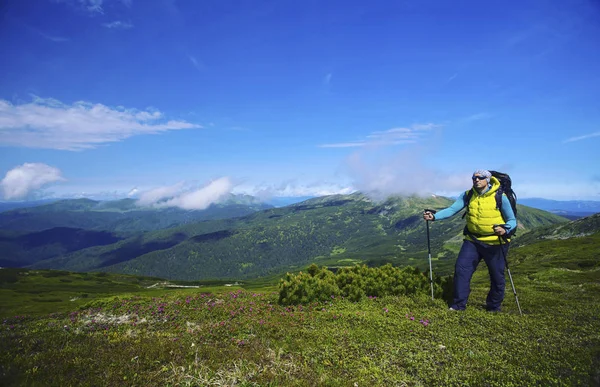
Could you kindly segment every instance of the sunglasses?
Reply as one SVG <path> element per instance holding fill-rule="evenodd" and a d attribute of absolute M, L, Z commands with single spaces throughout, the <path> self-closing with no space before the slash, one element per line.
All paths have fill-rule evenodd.
<path fill-rule="evenodd" d="M 485 180 L 488 178 L 481 176 L 473 176 L 472 179 L 473 181 L 480 180 Z"/>

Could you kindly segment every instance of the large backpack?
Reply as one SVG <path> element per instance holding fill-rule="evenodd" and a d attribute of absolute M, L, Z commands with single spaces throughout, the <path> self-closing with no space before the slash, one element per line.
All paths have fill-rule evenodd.
<path fill-rule="evenodd" d="M 496 192 L 495 196 L 496 202 L 496 208 L 501 211 L 502 205 L 502 194 L 506 194 L 507 198 L 508 198 L 515 217 L 517 216 L 517 197 L 516 193 L 512 189 L 512 183 L 511 179 L 509 175 L 505 173 L 494 171 L 490 171 L 491 175 L 495 177 L 499 180 L 500 184 L 500 188 Z M 471 188 L 464 197 L 464 204 L 468 212 L 468 206 L 473 194 L 473 190 Z M 516 233 L 516 228 L 509 232 L 508 237 L 512 236 Z M 463 219 L 466 215 L 466 211 L 463 215 Z"/>

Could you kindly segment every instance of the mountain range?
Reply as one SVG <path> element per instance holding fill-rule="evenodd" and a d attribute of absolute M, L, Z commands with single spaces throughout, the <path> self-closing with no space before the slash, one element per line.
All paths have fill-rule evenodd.
<path fill-rule="evenodd" d="M 561 201 L 539 198 L 525 198 L 523 199 L 519 199 L 519 203 L 531 207 L 537 208 L 563 216 L 571 219 L 575 219 L 592 215 L 596 213 L 600 213 L 600 201 L 580 200 Z"/>
<path fill-rule="evenodd" d="M 218 203 L 213 204 L 202 210 L 188 210 L 172 207 L 167 208 L 146 206 L 139 206 L 135 199 L 124 199 L 113 201 L 97 201 L 89 199 L 68 199 L 56 201 L 36 206 L 26 207 L 0 212 L 0 230 L 33 231 L 41 231 L 55 227 L 61 227 L 80 228 L 88 230 L 107 230 L 122 233 L 157 230 L 197 221 L 229 218 L 247 215 L 256 211 L 270 208 L 274 206 L 258 201 L 255 197 L 244 195 L 231 195 Z"/>
<path fill-rule="evenodd" d="M 420 216 L 424 208 L 444 208 L 452 203 L 452 199 L 436 196 L 426 197 L 391 197 L 383 201 L 375 201 L 360 193 L 325 196 L 278 208 L 267 206 L 250 197 L 233 197 L 228 201 L 202 211 L 156 208 L 138 208 L 132 200 L 100 202 L 83 199 L 61 201 L 39 206 L 0 213 L 0 266 L 21 266 L 78 271 L 106 271 L 187 280 L 228 278 L 243 279 L 262 277 L 300 269 L 312 262 L 330 266 L 341 266 L 362 262 L 374 265 L 390 262 L 399 265 L 413 265 L 425 268 L 427 253 L 426 224 Z M 434 271 L 449 274 L 462 239 L 463 220 L 458 215 L 450 219 L 430 224 L 431 246 L 434 257 Z M 526 235 L 535 229 L 568 223 L 568 218 L 519 204 L 519 235 Z"/>

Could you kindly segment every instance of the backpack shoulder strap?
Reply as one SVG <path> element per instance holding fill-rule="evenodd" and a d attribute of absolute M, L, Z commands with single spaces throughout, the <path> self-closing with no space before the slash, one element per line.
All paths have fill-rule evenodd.
<path fill-rule="evenodd" d="M 502 189 L 498 189 L 496 192 L 495 196 L 496 202 L 496 207 L 500 212 L 502 208 L 502 198 L 503 194 L 504 194 Z"/>
<path fill-rule="evenodd" d="M 464 206 L 466 209 L 467 210 L 463 213 L 462 218 L 464 219 L 468 211 L 468 207 L 471 199 L 473 195 L 473 189 L 469 189 L 471 190 L 466 191 L 464 197 L 463 196 L 464 202 Z"/>

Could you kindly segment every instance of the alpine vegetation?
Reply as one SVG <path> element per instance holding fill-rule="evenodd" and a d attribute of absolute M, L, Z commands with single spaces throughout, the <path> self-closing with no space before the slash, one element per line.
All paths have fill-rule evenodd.
<path fill-rule="evenodd" d="M 340 268 L 336 274 L 326 268 L 311 264 L 306 273 L 302 272 L 295 275 L 289 273 L 280 281 L 279 290 L 279 303 L 283 305 L 305 304 L 317 301 L 326 301 L 333 298 L 340 297 L 353 301 L 359 301 L 365 297 L 400 296 L 414 295 L 428 291 L 429 287 L 429 279 L 418 268 L 408 267 L 401 269 L 388 264 L 380 267 L 370 268 L 364 265 Z M 442 295 L 442 281 L 445 285 L 449 280 L 438 279 L 435 286 L 435 293 L 438 297 Z"/>

